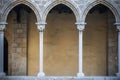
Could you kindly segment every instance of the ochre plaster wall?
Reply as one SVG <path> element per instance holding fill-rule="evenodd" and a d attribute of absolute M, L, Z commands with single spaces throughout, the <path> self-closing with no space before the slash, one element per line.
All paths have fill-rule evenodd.
<path fill-rule="evenodd" d="M 106 62 L 107 48 L 107 17 L 106 13 L 100 14 L 96 11 L 97 12 L 91 13 L 93 14 L 88 14 L 86 20 L 87 23 L 86 28 L 84 32 L 83 42 L 84 40 L 83 47 L 83 70 L 85 74 L 85 75 L 96 76 L 100 76 L 98 75 L 105 76 L 106 74 L 106 69 L 107 71 L 106 66 L 107 68 L 106 64 L 107 66 Z"/>
<path fill-rule="evenodd" d="M 78 68 L 78 32 L 75 25 L 75 16 L 73 14 L 65 13 L 60 14 L 56 13 L 49 13 L 47 19 L 47 24 L 46 29 L 44 35 L 44 70 L 46 74 L 46 75 L 55 76 L 53 75 L 57 76 L 61 76 L 76 75 Z"/>
<path fill-rule="evenodd" d="M 29 14 L 29 21 L 28 25 L 29 23 L 28 32 L 28 75 L 32 76 L 30 75 L 32 75 L 36 76 L 38 74 L 39 70 L 39 32 L 37 28 L 37 25 L 35 24 L 36 22 L 36 17 L 34 13 L 33 12 Z"/>

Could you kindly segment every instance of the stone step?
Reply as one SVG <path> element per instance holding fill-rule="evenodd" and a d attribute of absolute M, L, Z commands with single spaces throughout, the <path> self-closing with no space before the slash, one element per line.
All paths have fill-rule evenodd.
<path fill-rule="evenodd" d="M 67 76 L 69 77 L 63 76 L 59 77 L 61 76 L 54 76 L 56 77 L 52 76 L 41 77 L 29 76 L 6 76 L 4 77 L 0 77 L 0 80 L 120 80 L 120 77 L 106 77 L 102 76 L 96 77 L 93 76 L 89 77 L 73 77 L 69 76 L 71 77 Z"/>

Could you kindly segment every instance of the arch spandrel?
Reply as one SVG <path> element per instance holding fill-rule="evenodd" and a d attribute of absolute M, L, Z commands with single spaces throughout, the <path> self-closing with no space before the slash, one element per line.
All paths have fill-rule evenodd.
<path fill-rule="evenodd" d="M 85 21 L 86 17 L 89 11 L 95 6 L 99 4 L 101 4 L 109 8 L 110 10 L 113 14 L 117 23 L 118 22 L 120 21 L 120 15 L 118 9 L 112 4 L 107 1 L 103 0 L 97 1 L 97 0 L 93 2 L 88 4 L 84 11 L 84 13 L 83 11 L 81 17 L 82 21 L 86 22 Z"/>
<path fill-rule="evenodd" d="M 6 21 L 9 13 L 12 9 L 18 5 L 22 4 L 27 6 L 34 12 L 36 16 L 37 22 L 41 21 L 41 17 L 39 12 L 39 8 L 38 8 L 37 4 L 35 4 L 26 0 L 18 0 L 14 1 L 10 1 L 10 2 L 6 4 L 7 5 L 3 7 L 2 12 L 2 17 L 3 15 L 2 20 L 2 21 Z"/>
<path fill-rule="evenodd" d="M 44 6 L 46 7 L 43 13 L 42 17 L 43 21 L 46 21 L 47 16 L 50 10 L 54 7 L 60 4 L 63 4 L 68 7 L 72 10 L 75 16 L 76 20 L 76 21 L 80 21 L 80 12 L 78 7 L 77 4 L 73 3 L 73 1 L 67 0 L 69 1 L 65 0 L 54 0 L 53 2 L 49 2 Z"/>

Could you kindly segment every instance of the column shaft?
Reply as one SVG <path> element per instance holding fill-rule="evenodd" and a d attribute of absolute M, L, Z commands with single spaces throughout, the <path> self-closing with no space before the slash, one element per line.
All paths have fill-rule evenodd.
<path fill-rule="evenodd" d="M 5 22 L 0 22 L 0 76 L 5 76 L 4 69 L 4 30 L 7 23 Z"/>
<path fill-rule="evenodd" d="M 116 27 L 118 31 L 118 73 L 115 74 L 120 77 L 120 23 L 115 23 Z"/>
<path fill-rule="evenodd" d="M 118 73 L 115 74 L 120 77 L 120 30 L 118 33 Z"/>
<path fill-rule="evenodd" d="M 42 77 L 46 75 L 45 74 L 43 70 L 43 32 L 45 28 L 45 23 L 36 23 L 37 25 L 37 27 L 39 31 L 39 59 L 40 57 L 39 61 L 40 59 L 39 64 L 39 70 L 38 77 Z"/>
<path fill-rule="evenodd" d="M 82 44 L 83 40 L 82 42 L 83 35 L 81 34 L 84 32 L 80 31 L 79 32 L 79 65 L 78 63 L 79 67 L 78 66 L 79 70 L 79 71 L 77 75 L 79 77 L 80 76 L 84 76 L 82 69 L 83 70 L 82 66 L 83 66 L 82 60 L 83 62 L 82 58 L 83 60 L 82 56 L 83 58 L 82 53 L 83 55 L 82 51 L 83 47 L 82 49 L 83 44 L 82 46 L 83 42 Z"/>
<path fill-rule="evenodd" d="M 82 73 L 82 31 L 79 31 L 79 72 Z"/>
<path fill-rule="evenodd" d="M 118 71 L 120 74 L 120 32 L 118 32 Z"/>
<path fill-rule="evenodd" d="M 43 73 L 43 32 L 39 32 L 40 38 L 40 50 L 39 48 L 40 52 L 39 50 L 40 54 L 39 57 L 40 55 L 40 64 L 39 62 L 40 66 L 39 64 L 40 68 L 40 73 Z"/>
<path fill-rule="evenodd" d="M 79 51 L 78 56 L 79 54 L 79 59 L 78 68 L 79 70 L 77 74 L 78 77 L 84 76 L 83 70 L 82 66 L 83 68 L 83 54 L 82 56 L 83 52 L 82 49 L 83 51 L 83 31 L 85 28 L 85 24 L 87 23 L 81 22 L 77 22 L 79 23 L 75 23 L 77 24 L 77 28 L 79 31 Z"/>
<path fill-rule="evenodd" d="M 3 73 L 4 71 L 3 72 L 4 68 L 4 50 L 3 52 L 4 48 L 4 32 L 2 30 L 0 33 L 0 76 L 5 74 Z"/>

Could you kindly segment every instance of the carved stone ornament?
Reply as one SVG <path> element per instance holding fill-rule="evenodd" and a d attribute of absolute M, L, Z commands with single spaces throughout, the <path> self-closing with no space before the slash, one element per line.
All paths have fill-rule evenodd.
<path fill-rule="evenodd" d="M 115 23 L 116 26 L 118 31 L 120 31 L 120 23 Z"/>
<path fill-rule="evenodd" d="M 0 31 L 1 31 L 5 30 L 6 26 L 7 23 L 5 22 L 0 22 Z"/>
<path fill-rule="evenodd" d="M 83 31 L 85 28 L 86 23 L 82 22 L 78 22 L 80 23 L 76 23 L 77 27 L 77 28 L 79 31 Z"/>
<path fill-rule="evenodd" d="M 45 28 L 46 23 L 44 22 L 40 23 L 36 23 L 37 27 L 40 32 L 42 32 L 46 29 Z"/>

